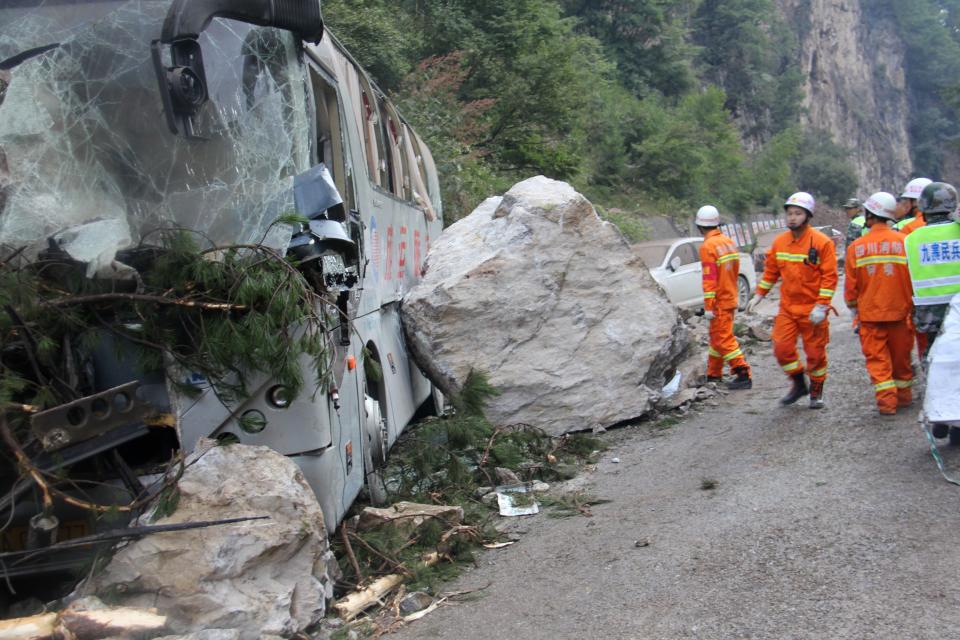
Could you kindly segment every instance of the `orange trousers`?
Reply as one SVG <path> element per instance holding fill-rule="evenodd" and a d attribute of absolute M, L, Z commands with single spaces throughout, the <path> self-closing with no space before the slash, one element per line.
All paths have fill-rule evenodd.
<path fill-rule="evenodd" d="M 734 323 L 735 308 L 726 310 L 716 310 L 714 319 L 709 324 L 709 341 L 707 372 L 708 377 L 722 377 L 725 363 L 729 365 L 731 371 L 745 367 L 749 375 L 750 368 L 735 336 L 733 327 Z"/>
<path fill-rule="evenodd" d="M 862 350 L 865 357 L 867 370 L 874 386 L 878 408 L 882 413 L 894 413 L 898 406 L 908 406 L 912 401 L 912 388 L 913 373 L 911 365 L 911 353 L 914 342 L 915 334 L 908 320 L 894 322 L 861 322 L 860 337 Z"/>
<path fill-rule="evenodd" d="M 797 347 L 797 338 L 801 337 L 806 358 L 806 371 L 812 381 L 822 381 L 826 379 L 827 371 L 827 345 L 829 341 L 829 321 L 825 320 L 817 326 L 811 323 L 806 315 L 797 316 L 781 309 L 774 322 L 772 336 L 774 355 L 784 372 L 789 376 L 804 372 L 804 368 L 800 362 Z"/>

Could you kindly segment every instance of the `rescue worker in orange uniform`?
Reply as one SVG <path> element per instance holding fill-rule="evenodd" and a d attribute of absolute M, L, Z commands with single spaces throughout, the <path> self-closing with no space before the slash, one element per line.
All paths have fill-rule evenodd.
<path fill-rule="evenodd" d="M 772 335 L 774 354 L 783 371 L 791 378 L 792 386 L 779 403 L 789 405 L 809 394 L 809 405 L 812 410 L 824 407 L 823 387 L 827 374 L 827 345 L 829 341 L 829 324 L 827 317 L 838 279 L 835 249 L 831 240 L 823 233 L 810 227 L 810 221 L 814 214 L 815 200 L 809 193 L 799 192 L 792 195 L 784 204 L 788 230 L 774 239 L 765 263 L 765 272 L 747 309 L 751 312 L 782 277 L 780 308 L 774 323 Z M 808 387 L 797 349 L 797 337 L 802 338 L 806 359 L 806 371 L 811 381 Z"/>
<path fill-rule="evenodd" d="M 907 183 L 901 196 L 897 199 L 896 220 L 893 228 L 906 235 L 924 225 L 924 217 L 917 205 L 918 200 L 924 188 L 933 181 L 927 178 L 914 178 Z"/>
<path fill-rule="evenodd" d="M 704 294 L 704 316 L 709 322 L 709 345 L 707 373 L 708 380 L 718 382 L 722 380 L 725 363 L 729 365 L 731 371 L 736 377 L 726 385 L 730 389 L 752 389 L 751 371 L 733 331 L 734 315 L 738 306 L 739 250 L 735 243 L 718 229 L 720 218 L 717 208 L 708 204 L 700 208 L 696 214 L 695 223 L 705 239 L 699 251 L 702 269 L 702 286 Z"/>
<path fill-rule="evenodd" d="M 893 195 L 885 192 L 876 192 L 865 202 L 867 234 L 854 242 L 847 250 L 845 265 L 845 302 L 859 320 L 859 334 L 867 369 L 874 387 L 879 414 L 887 416 L 895 415 L 898 407 L 910 406 L 912 400 L 912 380 L 911 353 L 914 337 L 911 315 L 913 308 L 913 292 L 908 267 L 903 234 L 889 227 L 888 221 L 895 222 L 897 202 Z"/>

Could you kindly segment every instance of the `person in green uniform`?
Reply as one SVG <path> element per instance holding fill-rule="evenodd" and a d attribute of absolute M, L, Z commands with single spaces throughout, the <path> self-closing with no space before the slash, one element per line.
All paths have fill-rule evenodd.
<path fill-rule="evenodd" d="M 849 223 L 846 235 L 846 242 L 847 246 L 851 245 L 855 240 L 865 234 L 867 231 L 865 224 L 865 218 L 861 201 L 854 197 L 847 200 L 843 207 L 849 219 Z"/>
<path fill-rule="evenodd" d="M 914 320 L 917 332 L 927 335 L 927 352 L 932 345 L 941 326 L 952 297 L 960 292 L 960 225 L 957 221 L 958 195 L 953 185 L 941 182 L 934 182 L 924 188 L 919 199 L 919 207 L 926 221 L 926 225 L 917 229 L 907 236 L 905 242 L 909 270 L 914 291 Z"/>

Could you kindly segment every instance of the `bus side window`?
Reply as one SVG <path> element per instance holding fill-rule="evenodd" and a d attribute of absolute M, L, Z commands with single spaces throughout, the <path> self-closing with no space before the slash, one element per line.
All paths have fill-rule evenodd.
<path fill-rule="evenodd" d="M 380 95 L 380 106 L 381 118 L 385 125 L 389 147 L 393 184 L 393 193 L 398 197 L 408 201 L 412 200 L 412 193 L 408 160 L 403 148 L 405 144 L 406 130 L 403 124 L 392 105 Z"/>
<path fill-rule="evenodd" d="M 372 169 L 370 178 L 373 183 L 383 189 L 391 192 L 393 191 L 388 144 L 385 138 L 386 134 L 378 105 L 378 101 L 371 84 L 363 74 L 359 74 L 362 88 L 362 103 L 364 122 L 365 147 L 368 154 L 368 166 Z"/>
<path fill-rule="evenodd" d="M 326 165 L 332 173 L 336 186 L 344 201 L 343 206 L 347 210 L 355 209 L 355 197 L 353 186 L 345 160 L 345 151 L 340 107 L 335 87 L 314 68 L 310 66 L 310 76 L 316 104 L 316 143 L 318 160 Z"/>
<path fill-rule="evenodd" d="M 411 183 L 412 198 L 415 204 L 423 210 L 428 220 L 437 219 L 430 197 L 427 172 L 423 156 L 420 151 L 420 144 L 410 128 L 404 123 L 405 136 L 404 143 L 404 151 L 410 171 L 408 175 Z"/>

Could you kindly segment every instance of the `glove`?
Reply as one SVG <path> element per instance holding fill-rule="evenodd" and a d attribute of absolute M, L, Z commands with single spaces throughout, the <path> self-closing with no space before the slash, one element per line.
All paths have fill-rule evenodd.
<path fill-rule="evenodd" d="M 704 313 L 704 318 L 709 322 L 713 320 L 716 316 L 716 315 L 713 311 L 707 310 Z"/>
<path fill-rule="evenodd" d="M 753 313 L 762 300 L 763 300 L 764 296 L 757 294 L 759 295 L 754 295 L 748 303 L 745 312 L 748 313 Z"/>
<path fill-rule="evenodd" d="M 826 320 L 828 309 L 827 305 L 815 305 L 809 316 L 809 320 L 815 325 L 818 325 Z"/>
<path fill-rule="evenodd" d="M 857 310 L 853 309 L 852 312 L 852 326 L 855 334 L 859 336 L 860 330 L 860 324 L 859 315 Z"/>

